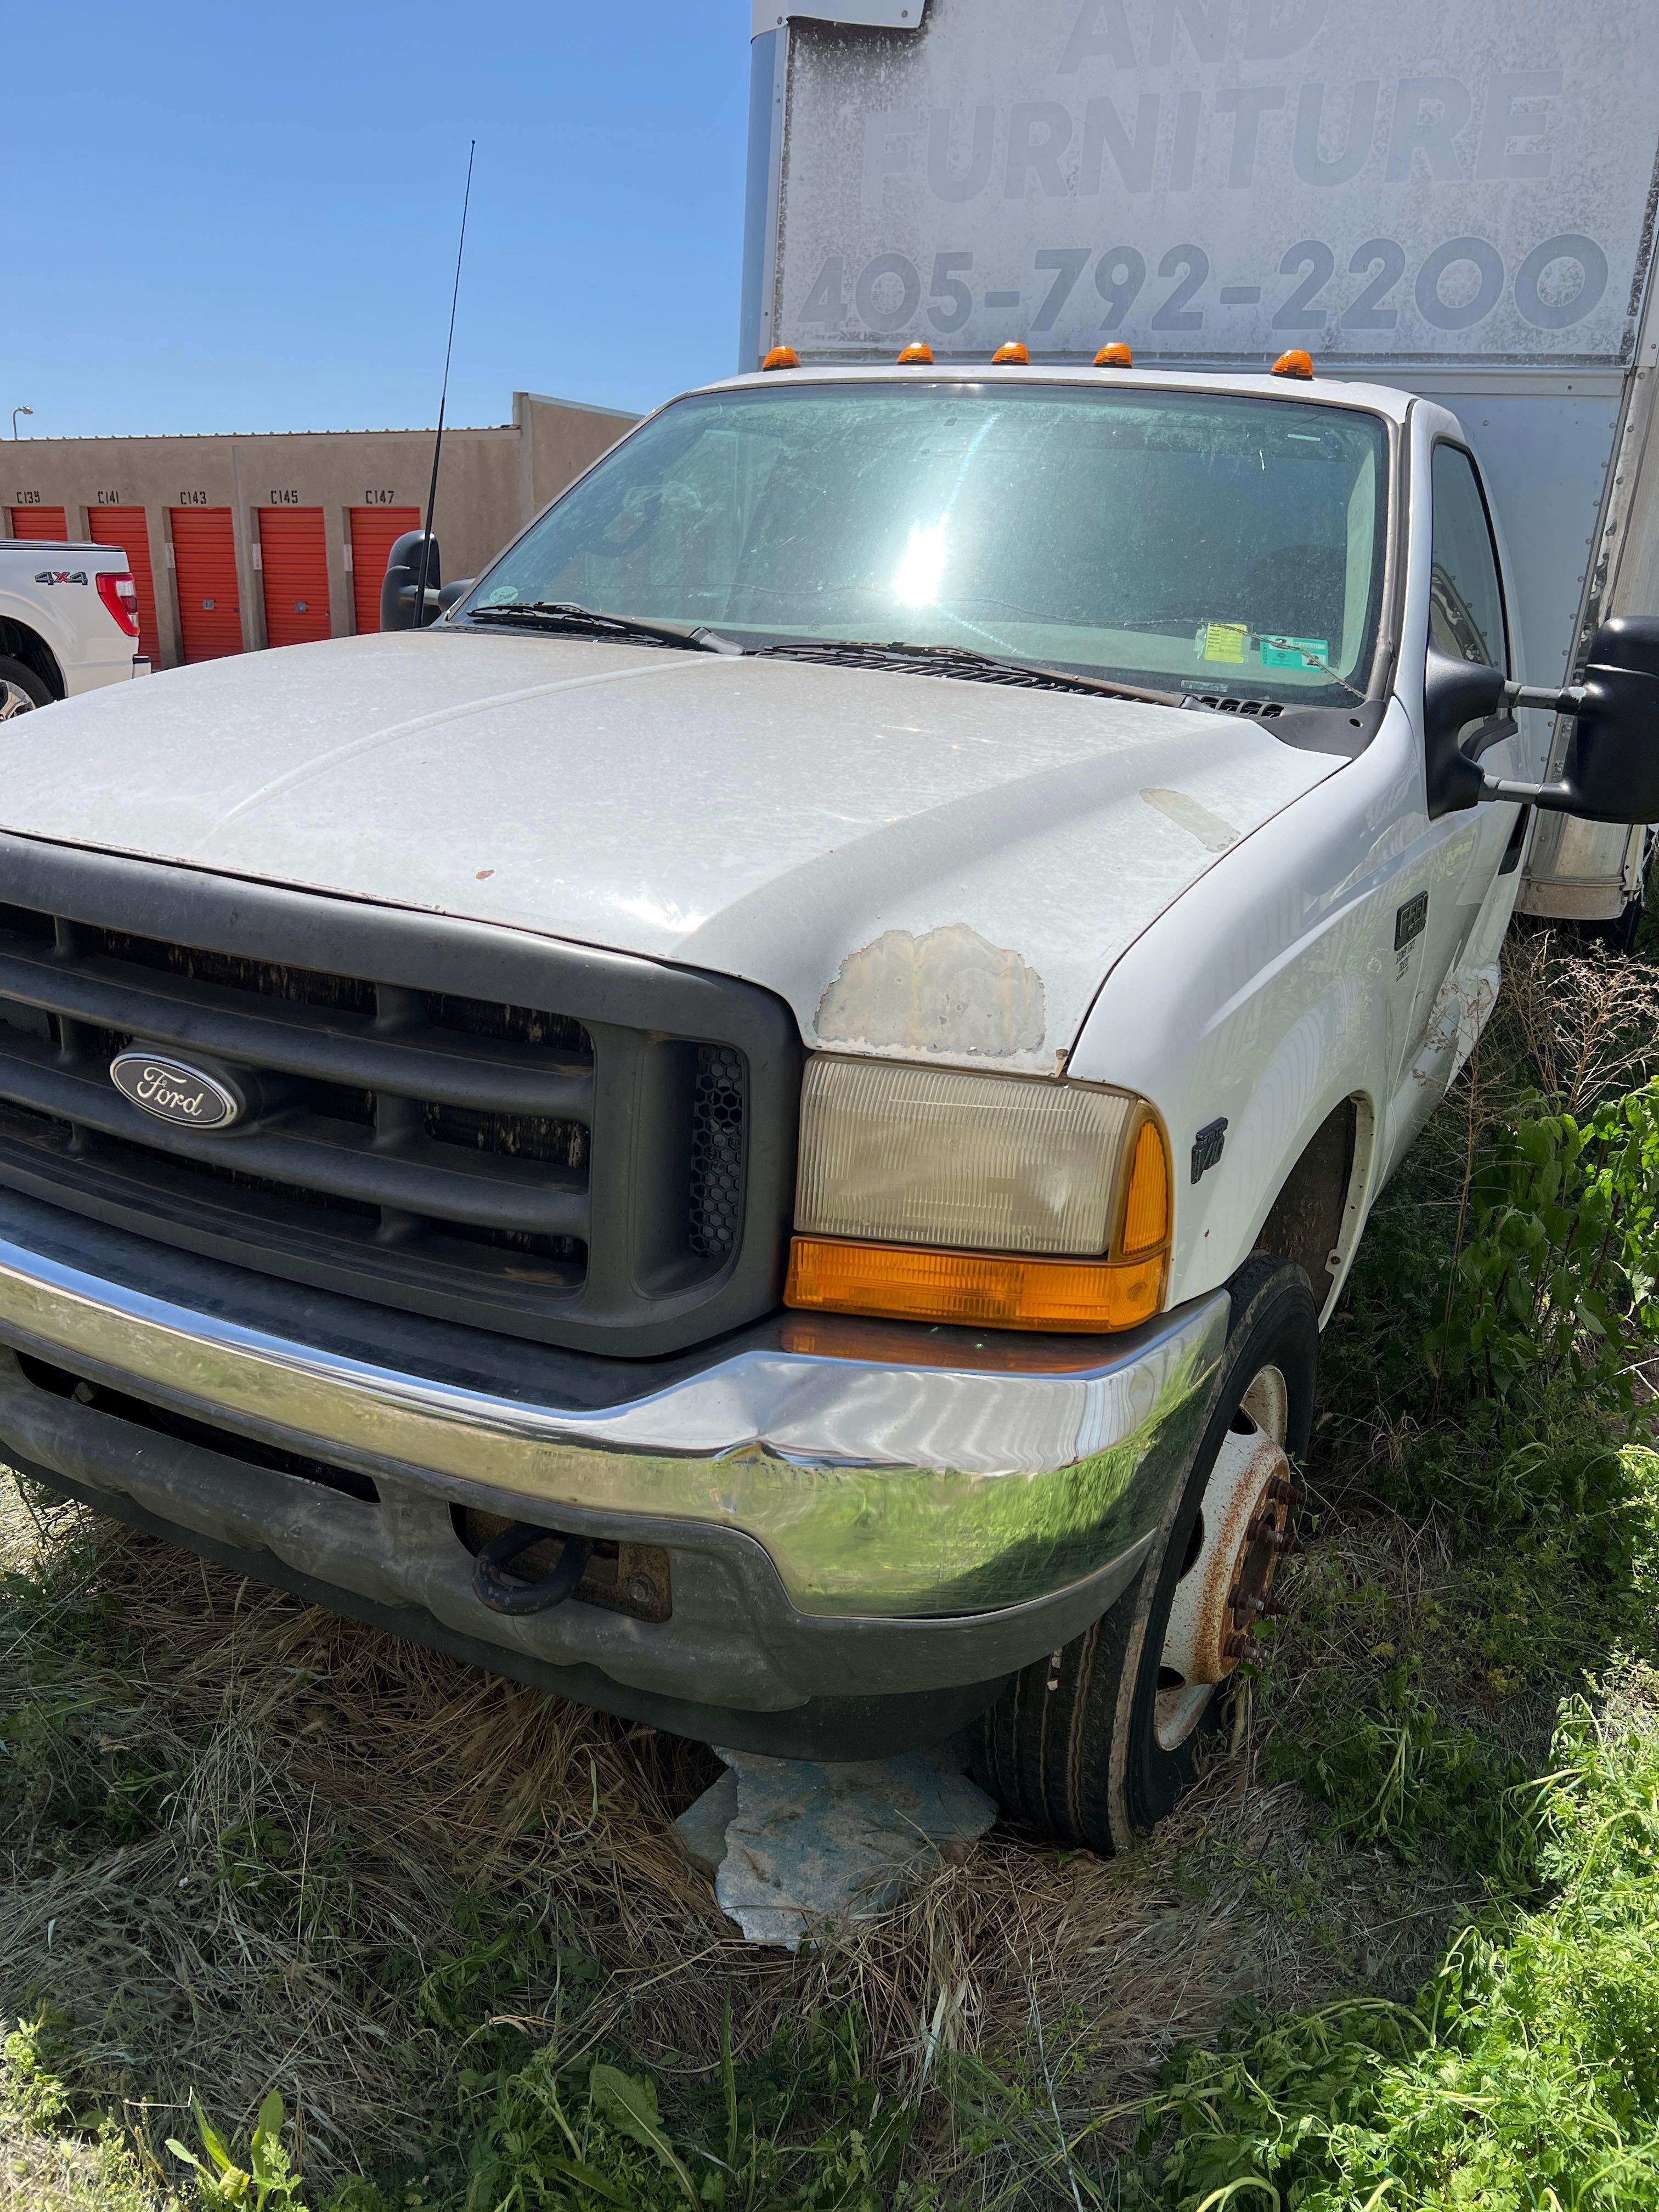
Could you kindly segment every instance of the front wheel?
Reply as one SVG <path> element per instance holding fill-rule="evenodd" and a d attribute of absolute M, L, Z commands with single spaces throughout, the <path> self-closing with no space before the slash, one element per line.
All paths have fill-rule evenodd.
<path fill-rule="evenodd" d="M 1014 1819 L 1104 1853 L 1121 1849 L 1168 1814 L 1192 1778 L 1200 1744 L 1220 1715 L 1222 1688 L 1249 1650 L 1250 1624 L 1271 1606 L 1270 1588 L 1279 1558 L 1288 1547 L 1297 1490 L 1291 1466 L 1307 1449 L 1317 1366 L 1317 1314 L 1311 1289 L 1302 1268 L 1262 1254 L 1250 1260 L 1231 1281 L 1232 1319 L 1208 1419 L 1134 1584 L 1102 1619 L 1061 1651 L 1018 1674 L 978 1725 L 974 1751 L 975 1776 Z"/>

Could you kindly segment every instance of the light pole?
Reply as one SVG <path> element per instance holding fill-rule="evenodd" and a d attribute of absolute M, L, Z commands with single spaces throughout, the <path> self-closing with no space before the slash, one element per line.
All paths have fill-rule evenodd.
<path fill-rule="evenodd" d="M 33 410 L 27 405 L 22 405 L 12 410 L 13 434 L 14 441 L 18 440 L 17 419 L 19 415 L 32 416 Z"/>

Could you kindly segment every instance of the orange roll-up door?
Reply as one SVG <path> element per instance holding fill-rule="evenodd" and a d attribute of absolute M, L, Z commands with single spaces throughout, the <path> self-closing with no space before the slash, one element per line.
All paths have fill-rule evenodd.
<path fill-rule="evenodd" d="M 314 508 L 263 508 L 258 511 L 262 591 L 268 645 L 273 647 L 326 639 L 331 635 L 324 511 Z"/>
<path fill-rule="evenodd" d="M 126 555 L 135 585 L 140 634 L 137 649 L 159 667 L 160 660 L 155 601 L 145 510 L 140 506 L 99 507 L 88 511 L 88 533 L 94 544 L 121 549 Z"/>
<path fill-rule="evenodd" d="M 352 508 L 349 512 L 355 622 L 358 635 L 380 631 L 380 598 L 392 547 L 400 535 L 421 526 L 421 514 L 416 507 Z"/>
<path fill-rule="evenodd" d="M 243 647 L 232 511 L 228 508 L 174 508 L 170 512 L 184 661 L 188 664 L 242 653 Z"/>
<path fill-rule="evenodd" d="M 67 540 L 66 514 L 64 507 L 15 507 L 9 511 L 13 538 L 60 542 Z"/>

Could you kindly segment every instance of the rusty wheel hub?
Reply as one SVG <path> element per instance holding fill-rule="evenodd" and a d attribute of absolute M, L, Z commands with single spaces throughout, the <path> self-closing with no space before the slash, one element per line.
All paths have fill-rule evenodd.
<path fill-rule="evenodd" d="M 1218 1686 L 1258 1649 L 1249 1633 L 1256 1620 L 1281 1610 L 1269 1595 L 1278 1560 L 1293 1544 L 1289 1521 L 1299 1495 L 1285 1450 L 1289 1398 L 1284 1376 L 1276 1367 L 1263 1367 L 1245 1391 L 1216 1457 L 1172 1602 L 1159 1668 L 1154 1725 L 1164 1749 L 1175 1751 L 1196 1726 Z"/>

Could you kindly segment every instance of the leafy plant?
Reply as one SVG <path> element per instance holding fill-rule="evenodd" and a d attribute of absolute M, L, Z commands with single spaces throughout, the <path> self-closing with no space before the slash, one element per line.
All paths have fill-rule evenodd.
<path fill-rule="evenodd" d="M 1275 1778 L 1294 1778 L 1332 1809 L 1332 1826 L 1358 1843 L 1385 1843 L 1408 1862 L 1416 1860 L 1431 1838 L 1460 1870 L 1479 1873 L 1492 1889 L 1517 1895 L 1531 1887 L 1535 1875 L 1538 1840 L 1535 1809 L 1524 1764 L 1474 1729 L 1446 1723 L 1420 1691 L 1420 1662 L 1411 1657 L 1389 1668 L 1372 1701 L 1334 1711 L 1328 1733 L 1317 1741 L 1286 1741 L 1271 1748 L 1267 1765 Z"/>
<path fill-rule="evenodd" d="M 1367 2208 L 1482 2206 L 1501 2212 L 1556 2206 L 1559 2212 L 1653 2212 L 1659 2205 L 1659 1720 L 1650 1707 L 1628 1722 L 1600 1724 L 1581 1700 L 1565 1710 L 1554 1743 L 1559 1771 L 1540 1789 L 1540 1875 L 1553 1893 L 1545 1903 L 1462 1933 L 1414 2008 L 1364 2000 L 1242 2025 L 1212 2050 L 1179 2052 L 1145 2111 L 1137 2163 L 1121 2176 L 1120 2203 L 1186 2212 L 1235 2200 L 1308 2212 L 1367 2212 Z"/>
<path fill-rule="evenodd" d="M 1448 1264 L 1443 1314 L 1425 1342 L 1431 1367 L 1439 1376 L 1473 1377 L 1486 1396 L 1505 1406 L 1535 1409 L 1560 1384 L 1603 1413 L 1628 1414 L 1633 1406 L 1632 1365 L 1659 1331 L 1659 1224 L 1655 1214 L 1659 1178 L 1659 1083 L 1598 1106 L 1583 1121 L 1565 1111 L 1530 1113 L 1504 1134 L 1469 1182 L 1465 1234 Z"/>
<path fill-rule="evenodd" d="M 205 2162 L 175 2138 L 167 2138 L 167 2149 L 195 2171 L 198 2195 L 204 2204 L 212 2208 L 248 2207 L 252 2212 L 304 2212 L 301 2178 L 293 2169 L 281 2136 L 286 2116 L 282 2098 L 274 2089 L 261 2101 L 250 2141 L 246 2168 L 237 2163 L 209 2121 L 198 2099 L 191 2097 L 191 2109 L 200 2141 L 207 2155 Z"/>

